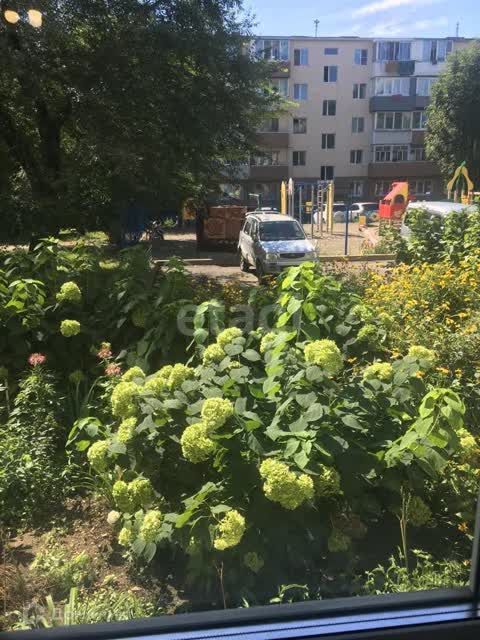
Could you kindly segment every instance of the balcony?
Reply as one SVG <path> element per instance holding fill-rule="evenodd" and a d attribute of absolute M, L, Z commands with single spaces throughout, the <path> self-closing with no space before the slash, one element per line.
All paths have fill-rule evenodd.
<path fill-rule="evenodd" d="M 373 64 L 373 76 L 410 76 L 415 75 L 416 65 L 415 61 L 412 60 L 408 61 L 375 61 Z"/>
<path fill-rule="evenodd" d="M 271 61 L 271 78 L 289 78 L 291 71 L 291 65 L 290 61 L 284 60 L 286 61 L 280 60 L 282 61 Z"/>
<path fill-rule="evenodd" d="M 271 165 L 254 165 L 250 166 L 250 179 L 262 181 L 265 180 L 278 181 L 287 180 L 289 177 L 289 168 L 287 164 L 273 164 Z"/>
<path fill-rule="evenodd" d="M 264 132 L 258 132 L 256 135 L 256 139 L 257 143 L 260 147 L 267 148 L 275 149 L 284 148 L 288 148 L 289 144 L 289 133 L 285 131 L 271 132 L 273 131 L 266 131 Z"/>
<path fill-rule="evenodd" d="M 369 178 L 395 179 L 410 178 L 419 178 L 437 176 L 441 175 L 439 169 L 435 163 L 429 161 L 417 162 L 408 161 L 404 162 L 382 162 L 369 164 L 368 175 Z"/>

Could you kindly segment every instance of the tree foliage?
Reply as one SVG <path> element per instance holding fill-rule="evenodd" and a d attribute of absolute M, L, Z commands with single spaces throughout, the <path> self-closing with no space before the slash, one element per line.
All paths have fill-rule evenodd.
<path fill-rule="evenodd" d="M 457 52 L 448 58 L 447 68 L 433 88 L 431 104 L 428 109 L 428 120 L 426 142 L 428 157 L 438 164 L 445 179 L 450 179 L 455 169 L 461 162 L 466 161 L 472 179 L 477 185 L 480 178 L 480 122 L 478 116 L 480 108 L 480 44 L 476 42 L 465 49 Z"/>
<path fill-rule="evenodd" d="M 275 94 L 257 90 L 267 78 L 267 65 L 244 54 L 250 23 L 242 17 L 240 0 L 88 0 L 39 0 L 36 4 L 44 13 L 43 28 L 35 30 L 24 19 L 13 26 L 0 19 L 0 191 L 3 201 L 2 214 L 11 221 L 22 213 L 22 223 L 38 232 L 54 231 L 61 225 L 81 225 L 98 216 L 112 215 L 132 194 L 146 206 L 155 204 L 156 208 L 178 206 L 184 197 L 206 192 L 224 161 L 243 157 L 253 145 L 255 129 L 276 100 Z M 23 3 L 9 2 L 9 6 L 23 12 Z"/>

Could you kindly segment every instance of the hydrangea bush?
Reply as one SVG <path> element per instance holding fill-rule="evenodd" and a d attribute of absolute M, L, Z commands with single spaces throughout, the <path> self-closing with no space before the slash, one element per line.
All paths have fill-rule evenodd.
<path fill-rule="evenodd" d="M 396 516 L 404 482 L 413 488 L 409 514 L 415 527 L 428 526 L 435 511 L 426 488 L 428 478 L 439 476 L 469 432 L 462 431 L 464 407 L 454 391 L 432 387 L 426 362 L 434 356 L 419 348 L 404 356 L 371 364 L 357 360 L 357 343 L 328 338 L 300 341 L 290 327 L 268 333 L 257 330 L 245 335 L 238 329 L 223 331 L 211 347 L 199 347 L 198 356 L 190 365 L 168 365 L 148 376 L 138 367 L 128 370 L 114 386 L 110 396 L 111 419 L 99 428 L 87 451 L 88 462 L 111 488 L 112 508 L 117 514 L 112 524 L 126 553 L 150 562 L 162 548 L 177 548 L 186 556 L 192 575 L 202 579 L 222 561 L 254 580 L 267 573 L 275 580 L 304 579 L 309 567 L 327 568 L 330 556 L 345 566 L 354 561 L 357 541 L 382 526 L 397 531 Z M 221 357 L 205 357 L 221 350 Z"/>

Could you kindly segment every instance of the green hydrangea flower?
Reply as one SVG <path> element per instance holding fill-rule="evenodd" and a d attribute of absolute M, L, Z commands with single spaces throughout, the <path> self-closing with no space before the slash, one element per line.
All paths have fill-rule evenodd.
<path fill-rule="evenodd" d="M 180 388 L 183 383 L 187 380 L 193 378 L 195 371 L 191 368 L 182 364 L 175 364 L 172 369 L 170 375 L 168 379 L 168 385 L 169 389 L 176 389 Z"/>
<path fill-rule="evenodd" d="M 375 317 L 374 311 L 366 305 L 362 304 L 356 304 L 350 311 L 350 313 L 356 316 L 365 322 L 370 321 Z"/>
<path fill-rule="evenodd" d="M 134 366 L 126 371 L 122 376 L 121 380 L 125 382 L 130 382 L 136 379 L 145 379 L 145 374 L 142 369 L 138 366 Z"/>
<path fill-rule="evenodd" d="M 107 522 L 112 526 L 113 526 L 119 521 L 121 517 L 121 513 L 115 510 L 113 510 L 108 513 L 107 518 Z"/>
<path fill-rule="evenodd" d="M 85 376 L 81 370 L 76 370 L 69 375 L 69 381 L 74 384 L 79 384 L 83 381 L 85 380 Z"/>
<path fill-rule="evenodd" d="M 223 349 L 229 344 L 231 344 L 235 339 L 243 336 L 242 330 L 236 327 L 232 327 L 224 330 L 218 335 L 216 343 Z"/>
<path fill-rule="evenodd" d="M 395 322 L 394 318 L 389 314 L 385 312 L 381 312 L 378 316 L 378 319 L 385 328 L 388 329 L 392 328 L 394 326 Z"/>
<path fill-rule="evenodd" d="M 466 428 L 460 428 L 457 432 L 460 443 L 460 457 L 463 462 L 473 466 L 478 466 L 480 459 L 480 449 L 474 436 Z"/>
<path fill-rule="evenodd" d="M 80 289 L 76 283 L 72 282 L 66 282 L 61 286 L 60 291 L 56 294 L 56 298 L 57 302 L 61 303 L 66 302 L 76 303 L 80 303 L 82 299 L 82 293 Z"/>
<path fill-rule="evenodd" d="M 137 412 L 137 408 L 135 400 L 138 396 L 140 388 L 133 382 L 129 382 L 121 381 L 114 389 L 111 396 L 111 400 L 112 412 L 115 417 L 126 418 L 135 416 Z"/>
<path fill-rule="evenodd" d="M 159 535 L 161 530 L 162 520 L 162 513 L 158 510 L 149 510 L 145 515 L 142 524 L 140 528 L 140 536 L 146 543 L 155 542 Z"/>
<path fill-rule="evenodd" d="M 273 502 L 277 502 L 286 509 L 292 510 L 298 508 L 304 501 L 312 499 L 314 495 L 314 486 L 312 478 L 305 474 L 298 476 L 290 470 L 288 466 L 280 461 L 269 458 L 263 461 L 260 467 L 260 474 L 264 481 L 263 489 L 267 498 Z"/>
<path fill-rule="evenodd" d="M 228 368 L 230 370 L 237 369 L 242 367 L 242 366 L 240 362 L 236 360 L 233 360 L 229 363 Z"/>
<path fill-rule="evenodd" d="M 123 527 L 119 533 L 118 537 L 118 541 L 121 546 L 126 547 L 130 547 L 134 540 L 134 534 L 132 530 L 128 528 L 124 527 Z"/>
<path fill-rule="evenodd" d="M 173 366 L 167 365 L 161 369 L 152 376 L 146 380 L 144 387 L 149 390 L 153 392 L 157 396 L 161 394 L 168 386 L 168 382 L 171 374 L 173 370 Z"/>
<path fill-rule="evenodd" d="M 205 349 L 202 360 L 204 365 L 215 364 L 219 363 L 225 358 L 226 354 L 222 347 L 218 344 L 215 343 L 210 345 Z"/>
<path fill-rule="evenodd" d="M 132 323 L 135 327 L 140 328 L 145 328 L 147 323 L 149 313 L 147 308 L 143 307 L 137 307 L 133 312 L 131 317 Z"/>
<path fill-rule="evenodd" d="M 61 334 L 65 337 L 71 337 L 75 336 L 79 334 L 81 330 L 81 326 L 79 322 L 75 320 L 66 319 L 61 322 L 60 326 L 60 330 Z"/>
<path fill-rule="evenodd" d="M 305 359 L 307 363 L 318 365 L 330 375 L 336 375 L 343 369 L 343 359 L 340 351 L 334 341 L 326 339 L 324 340 L 318 340 L 310 343 L 305 346 Z"/>
<path fill-rule="evenodd" d="M 339 531 L 334 529 L 328 539 L 328 548 L 331 553 L 337 553 L 346 551 L 350 548 L 351 544 L 351 538 L 347 535 Z"/>
<path fill-rule="evenodd" d="M 272 348 L 273 344 L 277 337 L 277 333 L 269 332 L 262 337 L 260 344 L 260 353 L 263 354 L 270 350 Z"/>
<path fill-rule="evenodd" d="M 363 375 L 363 380 L 376 379 L 380 380 L 384 382 L 389 382 L 393 377 L 393 366 L 389 363 L 381 362 L 377 362 L 365 368 Z"/>
<path fill-rule="evenodd" d="M 377 328 L 371 324 L 367 324 L 358 331 L 357 337 L 358 341 L 363 342 L 371 343 L 375 343 L 377 338 Z"/>
<path fill-rule="evenodd" d="M 434 351 L 422 346 L 414 345 L 409 348 L 408 352 L 408 356 L 412 357 L 420 361 L 423 361 L 427 368 L 431 368 L 435 365 L 437 358 L 436 354 Z"/>
<path fill-rule="evenodd" d="M 116 260 L 107 260 L 103 261 L 100 261 L 99 264 L 100 269 L 107 271 L 112 271 L 117 270 L 120 266 L 120 262 Z"/>
<path fill-rule="evenodd" d="M 114 501 L 116 505 L 122 512 L 127 513 L 132 513 L 134 510 L 134 506 L 129 489 L 129 485 L 123 480 L 119 480 L 114 483 L 112 490 L 112 494 Z"/>
<path fill-rule="evenodd" d="M 424 525 L 431 519 L 432 515 L 430 508 L 425 503 L 421 498 L 417 496 L 413 496 L 410 500 L 408 504 L 408 519 L 410 524 L 415 527 L 419 527 Z"/>
<path fill-rule="evenodd" d="M 243 559 L 245 566 L 255 573 L 259 573 L 264 565 L 264 559 L 255 552 L 249 552 L 245 554 Z"/>
<path fill-rule="evenodd" d="M 216 448 L 215 442 L 208 437 L 209 431 L 205 424 L 201 423 L 197 423 L 189 426 L 185 429 L 181 437 L 181 443 L 183 456 L 189 461 L 195 464 L 206 461 L 212 454 Z"/>
<path fill-rule="evenodd" d="M 122 421 L 119 427 L 117 434 L 118 441 L 123 444 L 129 443 L 135 436 L 136 432 L 137 420 L 134 416 L 126 419 Z"/>
<path fill-rule="evenodd" d="M 107 458 L 110 444 L 108 440 L 104 440 L 93 443 L 89 448 L 87 454 L 87 458 L 92 466 L 98 471 L 101 471 L 105 469 L 107 465 Z"/>
<path fill-rule="evenodd" d="M 214 539 L 214 548 L 221 551 L 235 546 L 239 544 L 244 534 L 246 528 L 245 519 L 237 510 L 230 510 L 217 525 L 216 531 L 216 535 Z"/>
<path fill-rule="evenodd" d="M 132 503 L 136 507 L 144 507 L 150 505 L 154 500 L 155 495 L 150 481 L 145 478 L 137 478 L 128 484 L 128 493 Z"/>
<path fill-rule="evenodd" d="M 202 420 L 210 433 L 223 426 L 226 422 L 234 413 L 234 407 L 230 400 L 219 398 L 207 398 L 203 404 L 201 412 Z"/>
<path fill-rule="evenodd" d="M 340 483 L 341 478 L 339 473 L 333 468 L 322 466 L 319 475 L 314 478 L 315 493 L 319 497 L 325 498 L 337 496 L 342 494 L 342 491 Z"/>

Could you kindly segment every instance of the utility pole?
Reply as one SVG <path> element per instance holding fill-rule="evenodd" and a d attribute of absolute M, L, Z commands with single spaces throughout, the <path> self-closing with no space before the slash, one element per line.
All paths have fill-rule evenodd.
<path fill-rule="evenodd" d="M 317 39 L 318 35 L 318 30 L 319 22 L 321 22 L 317 19 L 314 20 L 315 28 L 315 36 Z"/>

